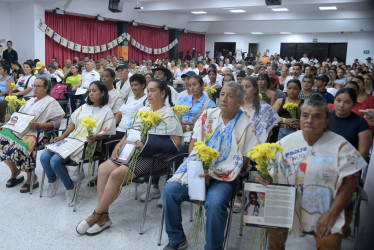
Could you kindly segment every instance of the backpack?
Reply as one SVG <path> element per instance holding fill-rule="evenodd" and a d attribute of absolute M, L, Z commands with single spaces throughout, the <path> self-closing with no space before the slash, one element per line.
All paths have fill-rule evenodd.
<path fill-rule="evenodd" d="M 65 100 L 66 98 L 67 97 L 63 94 L 66 93 L 67 93 L 67 85 L 63 84 L 57 84 L 52 88 L 51 95 L 52 97 L 57 100 Z"/>

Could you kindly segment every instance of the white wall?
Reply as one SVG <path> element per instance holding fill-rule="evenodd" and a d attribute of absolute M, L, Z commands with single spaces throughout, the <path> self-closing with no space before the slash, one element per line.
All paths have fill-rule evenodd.
<path fill-rule="evenodd" d="M 9 5 L 10 4 L 1 2 L 0 5 L 0 28 L 0 40 L 5 39 L 5 42 L 3 43 L 0 42 L 0 46 L 1 44 L 4 51 L 7 47 L 6 46 L 6 41 L 11 40 L 12 40 L 10 26 L 6 24 L 8 24 L 10 19 Z M 1 55 L 2 57 L 2 52 Z"/>
<path fill-rule="evenodd" d="M 319 42 L 327 42 L 331 43 L 336 42 L 348 42 L 347 51 L 347 59 L 346 63 L 351 64 L 353 63 L 354 59 L 358 58 L 360 62 L 365 62 L 365 58 L 369 56 L 374 57 L 374 32 L 359 32 L 355 33 L 346 33 L 342 34 L 338 33 L 314 34 L 305 34 L 283 35 L 240 35 L 206 35 L 206 50 L 214 52 L 214 42 L 236 42 L 236 48 L 247 52 L 249 43 L 259 43 L 259 52 L 263 52 L 269 49 L 269 54 L 280 53 L 280 49 L 281 43 L 309 43 L 313 42 L 313 38 L 317 38 Z M 363 50 L 369 50 L 371 54 L 363 54 Z"/>

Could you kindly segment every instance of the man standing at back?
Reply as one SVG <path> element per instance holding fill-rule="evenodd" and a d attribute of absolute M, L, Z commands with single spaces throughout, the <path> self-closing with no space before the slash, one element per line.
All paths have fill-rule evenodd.
<path fill-rule="evenodd" d="M 71 70 L 72 62 L 69 58 L 68 60 L 67 58 L 65 66 L 63 69 L 63 73 L 66 78 L 67 75 L 70 71 Z"/>
<path fill-rule="evenodd" d="M 307 53 L 304 53 L 302 59 L 301 57 L 300 62 L 303 62 L 303 64 L 309 64 L 309 58 L 307 57 Z"/>
<path fill-rule="evenodd" d="M 7 51 L 6 49 L 3 53 L 3 58 L 10 66 L 14 61 L 18 61 L 18 55 L 16 51 L 12 49 L 12 41 L 7 41 Z"/>

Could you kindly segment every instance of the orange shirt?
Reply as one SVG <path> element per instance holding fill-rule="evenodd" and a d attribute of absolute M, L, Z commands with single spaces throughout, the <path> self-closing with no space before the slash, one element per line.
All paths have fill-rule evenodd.
<path fill-rule="evenodd" d="M 266 65 L 267 65 L 268 61 L 269 61 L 269 57 L 265 56 L 267 57 L 263 57 L 263 64 Z"/>

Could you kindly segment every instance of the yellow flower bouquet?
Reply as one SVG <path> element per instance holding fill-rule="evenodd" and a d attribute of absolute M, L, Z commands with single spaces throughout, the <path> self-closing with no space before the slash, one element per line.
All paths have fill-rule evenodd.
<path fill-rule="evenodd" d="M 16 97 L 18 96 L 6 96 L 5 99 L 8 102 L 7 107 L 7 114 L 11 115 L 21 106 L 26 104 L 26 100 L 24 98 L 21 100 Z"/>
<path fill-rule="evenodd" d="M 86 128 L 88 133 L 87 138 L 88 139 L 90 139 L 94 134 L 94 129 L 95 127 L 96 129 L 98 120 L 95 119 L 90 117 L 85 117 L 81 119 L 81 124 Z M 88 172 L 90 176 L 91 171 L 92 173 L 91 169 L 93 165 L 95 159 L 94 156 L 95 146 L 90 144 L 88 144 L 88 148 L 87 150 L 89 162 L 89 170 Z"/>
<path fill-rule="evenodd" d="M 10 84 L 10 91 L 9 92 L 11 96 L 12 94 L 13 93 L 15 88 L 17 87 L 17 86 L 14 82 Z"/>
<path fill-rule="evenodd" d="M 140 142 L 145 143 L 149 129 L 161 122 L 162 118 L 162 116 L 158 113 L 154 112 L 150 110 L 144 110 L 146 111 L 141 111 L 137 114 L 140 120 L 142 125 L 141 128 L 141 133 Z M 135 169 L 138 158 L 141 150 L 139 148 L 137 149 L 136 149 L 132 158 L 129 164 L 128 169 L 131 171 L 127 171 L 125 176 L 122 182 L 118 196 L 119 196 L 120 192 L 121 192 L 121 188 L 126 180 L 132 175 Z"/>
<path fill-rule="evenodd" d="M 259 95 L 260 100 L 264 99 L 263 98 L 262 94 L 260 92 Z"/>
<path fill-rule="evenodd" d="M 214 131 L 203 141 L 199 141 L 195 142 L 194 146 L 194 150 L 198 151 L 197 152 L 197 158 L 202 162 L 203 168 L 204 170 L 208 170 L 217 160 L 220 154 L 218 151 L 206 145 L 206 141 L 213 135 Z M 204 202 L 202 201 L 197 201 L 197 208 L 195 211 L 192 228 L 192 232 L 195 244 L 196 246 L 198 242 L 199 232 L 204 228 L 205 230 L 204 208 Z"/>
<path fill-rule="evenodd" d="M 209 98 L 212 99 L 213 99 L 213 93 L 214 95 L 217 91 L 216 89 L 211 87 L 212 86 L 207 85 L 209 86 L 207 86 L 204 88 L 208 94 Z"/>
<path fill-rule="evenodd" d="M 278 153 L 283 151 L 284 149 L 283 147 L 275 143 L 263 143 L 253 147 L 247 154 L 247 156 L 256 162 L 256 167 L 258 171 L 263 179 L 269 179 L 269 171 L 272 167 Z"/>
<path fill-rule="evenodd" d="M 297 114 L 299 106 L 298 104 L 294 103 L 287 103 L 283 105 L 283 108 L 287 110 L 290 114 L 292 118 L 297 119 Z"/>
<path fill-rule="evenodd" d="M 172 108 L 173 110 L 176 114 L 177 115 L 180 122 L 182 121 L 182 118 L 186 112 L 187 112 L 191 109 L 188 106 L 184 105 L 177 105 Z"/>

